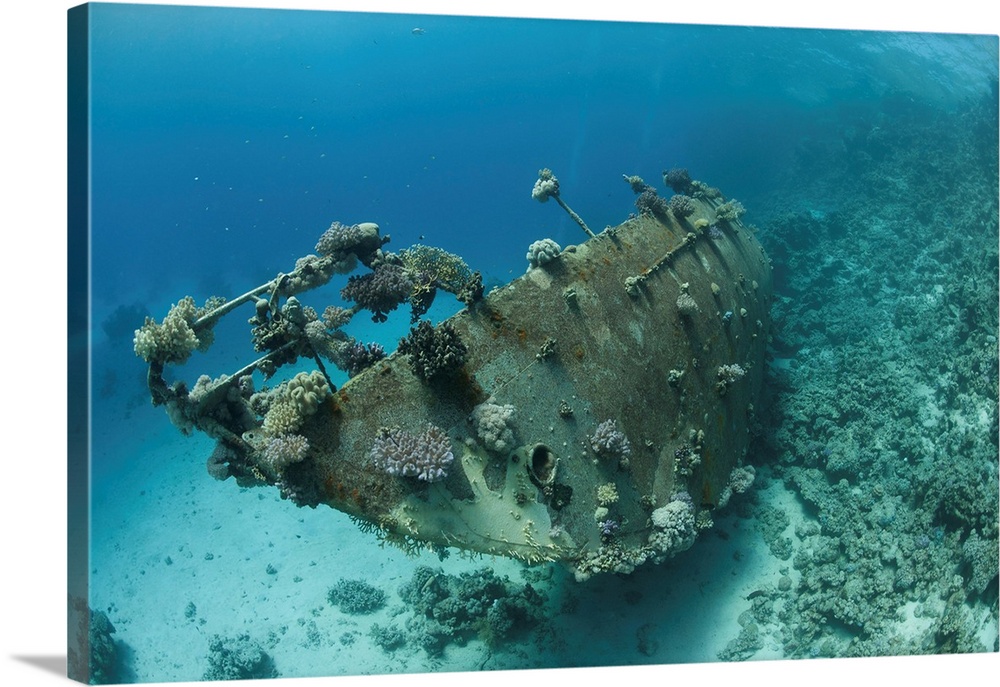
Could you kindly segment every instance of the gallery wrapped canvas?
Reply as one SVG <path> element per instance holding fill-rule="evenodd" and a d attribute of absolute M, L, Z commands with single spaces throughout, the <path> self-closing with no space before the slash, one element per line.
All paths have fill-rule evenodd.
<path fill-rule="evenodd" d="M 91 684 L 457 672 L 997 652 L 997 36 L 630 22 L 93 3 L 69 10 L 69 675 Z"/>

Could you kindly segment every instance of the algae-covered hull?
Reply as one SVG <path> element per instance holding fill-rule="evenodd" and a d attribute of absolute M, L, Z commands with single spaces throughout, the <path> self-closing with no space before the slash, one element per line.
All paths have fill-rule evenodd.
<path fill-rule="evenodd" d="M 230 377 L 200 380 L 193 389 L 163 383 L 162 366 L 177 359 L 147 351 L 154 402 L 163 403 L 181 429 L 205 431 L 220 441 L 208 467 L 216 477 L 235 476 L 242 484 L 273 484 L 299 505 L 327 505 L 348 513 L 382 537 L 409 546 L 447 546 L 530 561 L 561 560 L 573 565 L 581 579 L 595 572 L 629 572 L 646 561 L 661 561 L 692 545 L 699 531 L 711 526 L 711 513 L 752 482 L 752 469 L 741 465 L 762 380 L 771 293 L 770 266 L 760 244 L 718 195 L 689 199 L 687 212 L 649 211 L 564 250 L 550 250 L 521 277 L 487 294 L 465 294 L 466 308 L 434 329 L 423 324 L 389 357 L 375 355 L 338 390 L 326 381 L 323 357 L 340 362 L 360 345 L 337 335 L 332 313 L 298 315 L 297 293 L 285 274 L 227 306 L 195 310 L 185 318 L 200 346 L 217 318 L 241 302 L 257 299 L 256 341 L 265 357 Z M 370 234 L 363 251 L 344 241 L 323 257 L 335 262 L 352 252 L 377 275 L 386 265 L 401 264 L 400 274 L 413 274 L 413 264 L 393 259 Z M 251 376 L 305 355 L 316 359 L 320 370 L 260 392 L 252 388 Z M 310 335 L 270 337 L 280 321 Z M 418 303 L 419 280 L 411 277 L 407 300 Z M 431 286 L 453 291 L 440 273 Z"/>

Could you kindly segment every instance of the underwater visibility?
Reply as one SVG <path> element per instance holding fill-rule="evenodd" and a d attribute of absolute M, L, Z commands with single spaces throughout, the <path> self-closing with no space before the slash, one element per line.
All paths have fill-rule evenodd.
<path fill-rule="evenodd" d="M 90 539 L 69 589 L 69 676 L 91 684 L 998 652 L 998 108 L 998 37 L 96 4 L 70 11 L 88 27 L 92 202 Z"/>

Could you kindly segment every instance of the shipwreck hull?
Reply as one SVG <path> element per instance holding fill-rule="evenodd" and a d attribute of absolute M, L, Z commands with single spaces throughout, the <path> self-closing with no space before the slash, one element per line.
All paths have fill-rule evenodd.
<path fill-rule="evenodd" d="M 761 386 L 771 287 L 769 263 L 754 235 L 736 222 L 716 224 L 712 205 L 706 202 L 682 224 L 671 217 L 642 216 L 605 231 L 492 293 L 448 321 L 469 349 L 462 373 L 437 384 L 427 384 L 414 374 L 404 355 L 396 353 L 347 382 L 302 430 L 313 448 L 310 458 L 288 474 L 290 485 L 313 499 L 371 523 L 391 537 L 531 560 L 564 560 L 577 563 L 598 555 L 624 559 L 610 566 L 626 569 L 664 552 L 649 549 L 652 511 L 686 491 L 701 523 L 731 492 L 731 475 L 747 451 L 750 421 Z M 417 433 L 429 423 L 447 430 L 456 458 L 446 480 L 432 483 L 390 475 L 374 464 L 369 452 L 381 428 L 395 426 Z M 476 405 L 487 401 L 515 408 L 509 424 L 517 443 L 500 452 L 481 445 L 469 416 Z M 601 456 L 590 441 L 600 424 L 612 419 L 631 447 L 627 456 Z M 740 366 L 742 377 L 727 381 L 719 375 L 725 366 Z M 618 500 L 599 499 L 598 487 L 613 484 Z"/>
<path fill-rule="evenodd" d="M 184 431 L 201 430 L 220 440 L 208 468 L 216 478 L 235 477 L 241 484 L 274 485 L 299 506 L 328 506 L 346 512 L 379 537 L 407 547 L 450 547 L 535 562 L 561 560 L 573 566 L 581 579 L 598 572 L 628 573 L 647 561 L 660 562 L 691 546 L 700 531 L 712 525 L 712 513 L 752 482 L 753 470 L 743 466 L 752 418 L 762 382 L 771 289 L 770 263 L 756 239 L 717 193 L 685 199 L 687 212 L 677 214 L 664 205 L 561 251 L 556 247 L 510 284 L 464 299 L 468 307 L 426 334 L 444 331 L 462 343 L 455 369 L 434 378 L 418 369 L 413 345 L 379 360 L 334 390 L 317 352 L 316 315 L 307 318 L 294 295 L 316 287 L 343 266 L 396 259 L 381 252 L 377 226 L 330 227 L 341 248 L 297 264 L 296 270 L 212 310 L 195 310 L 189 298 L 174 308 L 162 325 L 149 320 L 136 334 L 136 352 L 150 361 L 149 383 L 154 403 L 166 405 L 172 420 Z M 231 377 L 202 378 L 190 393 L 182 383 L 168 387 L 162 376 L 164 364 L 186 361 L 193 349 L 211 344 L 210 329 L 221 316 L 256 298 L 255 345 L 269 353 Z M 440 463 L 426 473 L 387 468 L 386 448 L 433 430 Z M 315 358 L 319 371 L 265 393 L 253 393 L 252 377 L 305 355 Z M 410 461 L 431 461 L 427 447 L 410 451 Z M 349 255 L 341 238 L 353 236 Z M 288 416 L 298 402 L 307 409 Z"/>

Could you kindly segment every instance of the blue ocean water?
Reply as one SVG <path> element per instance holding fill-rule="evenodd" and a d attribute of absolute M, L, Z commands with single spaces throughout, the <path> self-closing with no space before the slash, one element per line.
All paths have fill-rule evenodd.
<path fill-rule="evenodd" d="M 136 646 L 143 632 L 121 598 L 137 577 L 153 578 L 164 566 L 147 559 L 148 513 L 169 511 L 171 490 L 210 481 L 203 467 L 212 444 L 182 436 L 147 398 L 144 363 L 132 352 L 132 336 L 147 314 L 159 320 L 182 297 L 235 296 L 292 268 L 331 223 L 377 222 L 393 251 L 423 242 L 461 255 L 491 287 L 524 273 L 527 245 L 546 236 L 564 246 L 584 240 L 579 227 L 553 204 L 538 205 L 529 194 L 539 168 L 550 167 L 559 175 L 562 197 L 596 230 L 620 223 L 637 209 L 623 173 L 658 180 L 663 170 L 679 166 L 745 204 L 776 264 L 778 311 L 772 374 L 775 407 L 792 408 L 825 383 L 835 384 L 823 401 L 836 405 L 836 381 L 787 373 L 789 366 L 842 365 L 833 333 L 825 354 L 810 337 L 832 323 L 826 314 L 806 328 L 790 299 L 825 314 L 843 306 L 842 282 L 873 272 L 864 284 L 847 284 L 873 313 L 893 309 L 883 333 L 887 343 L 921 317 L 920 305 L 899 295 L 911 286 L 903 275 L 881 272 L 898 229 L 889 224 L 912 209 L 919 235 L 965 237 L 919 258 L 937 265 L 965 265 L 963 252 L 991 246 L 976 285 L 957 296 L 950 282 L 934 281 L 925 296 L 961 309 L 958 340 L 975 342 L 966 376 L 918 380 L 905 393 L 924 385 L 937 404 L 892 432 L 917 434 L 933 444 L 936 412 L 976 435 L 921 448 L 919 442 L 888 446 L 877 436 L 847 439 L 851 410 L 821 411 L 812 419 L 771 414 L 754 463 L 785 465 L 771 479 L 806 491 L 804 517 L 818 521 L 824 510 L 795 469 L 821 469 L 858 487 L 857 475 L 882 480 L 889 458 L 849 460 L 842 455 L 887 450 L 906 465 L 946 452 L 978 461 L 996 447 L 996 284 L 995 280 L 996 198 L 975 196 L 980 216 L 961 216 L 948 203 L 995 184 L 996 131 L 997 37 L 379 14 L 93 4 L 91 11 L 93 425 L 94 569 L 90 598 L 119 627 L 118 640 Z M 996 544 L 995 504 L 987 494 L 972 511 L 940 504 L 927 515 L 903 496 L 878 513 L 887 526 L 905 508 L 926 532 L 927 546 L 953 535 L 950 551 L 970 551 L 969 536 Z M 230 373 L 253 357 L 243 321 L 221 324 L 213 348 L 176 372 L 181 375 Z M 648 628 L 621 663 L 753 658 L 740 609 L 729 618 L 734 647 L 722 656 L 649 649 L 667 641 Z M 160 661 L 145 647 L 125 675 L 139 681 L 200 678 L 209 644 L 206 630 L 201 655 Z M 969 601 L 980 631 L 996 620 L 996 565 L 992 569 L 971 553 L 955 562 L 955 574 L 984 579 L 989 589 Z M 774 624 L 775 646 L 760 644 L 758 657 L 849 655 L 850 641 L 799 647 L 781 636 L 780 619 L 759 613 L 757 625 Z M 246 629 L 268 648 L 283 676 L 323 673 L 324 668 L 284 661 L 276 629 L 248 617 L 229 628 Z M 239 529 L 221 518 L 264 497 L 210 482 L 220 529 L 238 539 Z M 927 144 L 925 184 L 876 166 L 903 148 Z M 392 347 L 409 326 L 405 314 L 382 325 L 352 321 L 353 335 Z M 317 519 L 303 524 L 291 503 L 274 500 L 283 537 L 317 535 Z M 863 645 L 874 653 L 931 653 L 953 649 L 946 638 L 935 644 L 922 635 L 911 644 Z M 176 598 L 200 597 L 201 579 L 195 573 L 164 587 Z M 170 544 L 205 558 L 194 529 Z M 569 650 L 551 665 L 590 665 L 595 659 Z M 440 320 L 461 307 L 440 297 L 431 315 Z M 195 500 L 181 504 L 193 523 L 208 505 Z M 407 671 L 434 669 L 416 648 Z M 367 672 L 343 661 L 329 665 L 328 674 Z M 971 164 L 966 180 L 940 159 Z M 861 213 L 871 218 L 867 232 L 850 233 Z M 316 583 L 320 600 L 338 574 Z M 533 667 L 536 662 L 511 660 L 500 667 Z M 627 619 L 629 638 L 646 625 Z M 452 668 L 476 669 L 478 655 Z M 888 361 L 909 355 L 905 348 L 885 354 Z M 931 203 L 928 218 L 917 217 L 920 203 Z M 334 301 L 342 281 L 322 292 Z M 977 464 L 990 483 L 996 468 Z M 878 205 L 896 208 L 884 217 L 871 209 Z M 183 628 L 174 641 L 195 642 Z M 970 149 L 986 146 L 981 162 Z M 177 463 L 158 462 L 174 451 Z"/>

